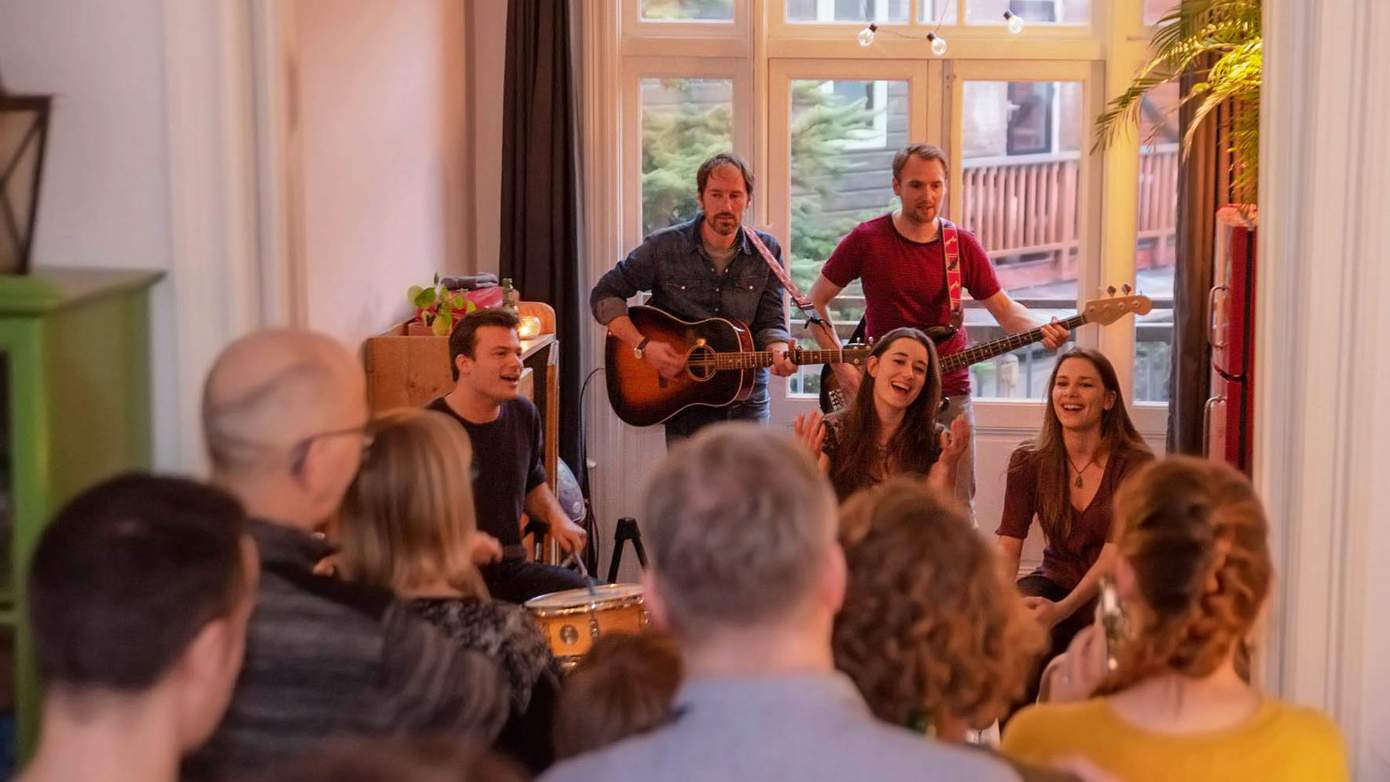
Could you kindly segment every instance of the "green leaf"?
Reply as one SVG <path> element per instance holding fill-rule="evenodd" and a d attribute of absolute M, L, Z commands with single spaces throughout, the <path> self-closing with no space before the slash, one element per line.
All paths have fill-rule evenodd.
<path fill-rule="evenodd" d="M 452 326 L 452 317 L 447 313 L 442 313 L 436 316 L 432 324 L 433 333 L 438 336 L 449 336 Z"/>
<path fill-rule="evenodd" d="M 424 289 L 418 285 L 411 285 L 407 291 L 407 300 L 413 305 L 418 306 L 420 305 L 415 305 L 416 300 Z"/>
<path fill-rule="evenodd" d="M 436 303 L 436 293 L 434 288 L 421 288 L 412 299 L 412 303 L 418 308 L 428 308 L 432 306 Z M 419 286 L 412 286 L 413 289 Z"/>

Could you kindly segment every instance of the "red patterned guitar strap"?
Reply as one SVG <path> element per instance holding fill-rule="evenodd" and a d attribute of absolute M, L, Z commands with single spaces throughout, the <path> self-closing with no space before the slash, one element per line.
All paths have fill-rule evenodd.
<path fill-rule="evenodd" d="M 757 251 L 793 301 L 802 311 L 805 315 L 808 323 L 821 324 L 822 320 L 809 299 L 802 292 L 796 284 L 762 241 L 755 230 L 747 226 L 743 226 L 743 232 Z"/>
<path fill-rule="evenodd" d="M 944 254 L 945 274 L 950 300 L 950 325 L 959 329 L 963 322 L 963 309 L 961 304 L 962 286 L 962 277 L 960 267 L 959 240 L 957 227 L 950 221 L 944 218 L 940 218 Z"/>

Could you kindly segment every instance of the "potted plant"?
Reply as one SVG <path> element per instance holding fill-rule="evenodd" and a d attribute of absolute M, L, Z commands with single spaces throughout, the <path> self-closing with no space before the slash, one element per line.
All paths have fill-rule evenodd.
<path fill-rule="evenodd" d="M 1190 70 L 1197 79 L 1181 102 L 1198 102 L 1182 144 L 1186 156 L 1194 133 L 1217 107 L 1231 100 L 1236 103 L 1231 129 L 1231 151 L 1237 164 L 1232 184 L 1238 203 L 1253 204 L 1258 189 L 1259 109 L 1262 62 L 1261 1 L 1257 0 L 1184 0 L 1159 21 L 1151 40 L 1153 55 L 1127 88 L 1096 120 L 1096 149 L 1106 148 L 1122 127 L 1138 127 L 1143 96 L 1155 86 L 1179 79 Z"/>
<path fill-rule="evenodd" d="M 476 308 L 475 304 L 467 298 L 463 292 L 450 290 L 441 285 L 437 272 L 430 287 L 411 285 L 407 292 L 407 298 L 416 311 L 415 319 L 407 325 L 407 334 L 414 336 L 425 335 L 448 336 L 455 322 Z"/>

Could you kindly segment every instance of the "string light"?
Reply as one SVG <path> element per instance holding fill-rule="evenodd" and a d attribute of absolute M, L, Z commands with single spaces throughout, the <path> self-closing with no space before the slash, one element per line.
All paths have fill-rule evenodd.
<path fill-rule="evenodd" d="M 929 43 L 931 52 L 938 57 L 943 57 L 949 48 L 946 39 L 940 35 L 940 30 L 950 3 L 943 3 L 932 30 L 924 37 Z M 916 38 L 918 37 L 893 30 L 886 30 L 880 31 L 875 23 L 870 23 L 857 32 L 857 39 L 860 46 L 866 48 L 872 45 L 880 32 L 900 38 Z M 1006 11 L 1005 16 L 1010 32 L 1017 33 L 1022 29 L 1023 24 L 1022 19 Z"/>
<path fill-rule="evenodd" d="M 1002 14 L 1006 22 L 1008 31 L 1012 34 L 1020 34 L 1024 28 L 1024 22 L 1023 18 L 1007 10 Z"/>
<path fill-rule="evenodd" d="M 939 57 L 944 56 L 947 50 L 947 43 L 945 39 L 933 32 L 927 34 L 926 38 L 930 43 L 930 47 L 933 54 Z"/>

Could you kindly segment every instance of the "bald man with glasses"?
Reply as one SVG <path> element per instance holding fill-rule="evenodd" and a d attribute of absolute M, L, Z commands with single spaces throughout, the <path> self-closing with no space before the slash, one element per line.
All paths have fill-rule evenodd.
<path fill-rule="evenodd" d="M 248 635 L 245 663 L 226 716 L 208 744 L 185 763 L 185 779 L 219 779 L 240 776 L 296 758 L 336 736 L 393 734 L 405 732 L 449 732 L 487 743 L 497 736 L 508 710 L 501 672 L 493 660 L 461 649 L 415 617 L 392 594 L 315 574 L 314 567 L 335 550 L 317 531 L 333 515 L 372 441 L 363 372 L 349 352 L 330 338 L 309 332 L 283 330 L 254 333 L 231 344 L 214 363 L 203 391 L 202 418 L 214 483 L 239 498 L 251 519 L 248 529 L 259 549 L 263 571 Z"/>

